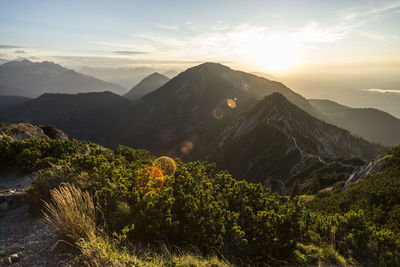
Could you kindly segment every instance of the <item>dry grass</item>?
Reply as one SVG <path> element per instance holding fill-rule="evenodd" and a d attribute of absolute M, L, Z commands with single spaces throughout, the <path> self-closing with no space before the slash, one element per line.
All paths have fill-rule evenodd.
<path fill-rule="evenodd" d="M 98 267 L 103 266 L 131 266 L 152 267 L 165 266 L 186 267 L 190 266 L 203 267 L 227 267 L 232 265 L 223 260 L 222 260 L 215 256 L 207 257 L 203 257 L 187 252 L 183 252 L 178 254 L 174 254 L 167 250 L 158 253 L 154 253 L 147 251 L 136 251 L 136 255 L 124 250 L 119 249 L 111 242 L 98 236 L 94 239 L 87 241 L 83 241 L 78 244 L 81 250 L 81 255 L 80 260 L 83 265 L 94 266 Z"/>
<path fill-rule="evenodd" d="M 62 186 L 57 189 L 51 190 L 51 194 L 52 202 L 50 203 L 44 202 L 44 217 L 46 222 L 54 226 L 57 232 L 62 236 L 75 242 L 82 239 L 88 240 L 94 237 L 96 228 L 95 221 L 95 208 L 92 197 L 88 192 L 84 192 L 72 185 L 65 185 L 67 186 Z"/>
<path fill-rule="evenodd" d="M 164 252 L 155 253 L 148 251 L 137 251 L 134 255 L 126 249 L 118 247 L 118 242 L 110 238 L 100 229 L 96 230 L 95 218 L 96 212 L 92 197 L 88 192 L 84 192 L 72 185 L 65 185 L 51 191 L 52 202 L 48 203 L 44 201 L 44 215 L 45 221 L 55 227 L 56 231 L 63 237 L 74 243 L 79 249 L 81 253 L 76 260 L 80 265 L 95 266 L 146 266 L 150 267 L 161 266 L 221 266 L 231 266 L 226 262 L 214 256 L 205 258 L 188 252 L 184 252 L 177 254 L 172 254 L 166 247 Z"/>

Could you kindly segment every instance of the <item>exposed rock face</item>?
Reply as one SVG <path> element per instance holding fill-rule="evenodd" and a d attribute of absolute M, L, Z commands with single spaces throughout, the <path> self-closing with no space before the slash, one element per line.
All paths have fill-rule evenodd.
<path fill-rule="evenodd" d="M 352 174 L 350 176 L 346 182 L 343 188 L 343 190 L 347 190 L 368 176 L 371 176 L 383 171 L 385 168 L 385 164 L 387 160 L 387 157 L 383 157 L 371 162 L 366 165 L 361 167 L 356 171 Z"/>
<path fill-rule="evenodd" d="M 62 131 L 53 126 L 49 125 L 41 125 L 39 126 L 50 139 L 65 140 L 69 139 L 68 138 L 68 136 Z"/>
<path fill-rule="evenodd" d="M 59 130 L 52 126 L 40 126 L 40 127 L 25 123 L 12 124 L 0 123 L 0 138 L 8 137 L 12 139 L 22 140 L 31 139 L 43 139 L 48 140 L 57 139 L 64 140 L 68 139 L 67 135 L 63 132 Z"/>

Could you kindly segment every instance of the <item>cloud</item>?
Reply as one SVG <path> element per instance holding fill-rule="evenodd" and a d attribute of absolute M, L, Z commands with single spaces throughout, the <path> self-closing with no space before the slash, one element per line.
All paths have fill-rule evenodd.
<path fill-rule="evenodd" d="M 116 51 L 113 53 L 120 55 L 134 55 L 149 54 L 148 52 L 136 51 Z"/>
<path fill-rule="evenodd" d="M 389 93 L 400 94 L 400 90 L 396 90 L 384 89 L 380 89 L 373 88 L 369 89 L 360 89 L 363 91 L 378 93 Z"/>
<path fill-rule="evenodd" d="M 159 24 L 155 24 L 159 27 L 165 29 L 179 32 L 181 31 L 179 26 L 175 25 Z"/>
<path fill-rule="evenodd" d="M 13 53 L 18 54 L 26 54 L 26 52 L 21 50 L 17 50 Z"/>
<path fill-rule="evenodd" d="M 390 12 L 400 13 L 400 1 L 397 1 L 390 3 L 378 8 L 374 5 L 372 1 L 371 2 L 372 4 L 368 10 L 363 10 L 360 8 L 356 8 L 341 10 L 337 12 L 339 15 L 339 20 L 343 20 L 349 22 L 357 22 L 356 26 L 359 26 L 377 18 L 378 15 Z"/>
<path fill-rule="evenodd" d="M 0 49 L 12 49 L 19 48 L 23 48 L 22 46 L 8 45 L 0 44 Z"/>
<path fill-rule="evenodd" d="M 203 63 L 203 61 L 185 60 L 166 60 L 144 59 L 128 59 L 113 57 L 90 56 L 70 56 L 66 55 L 64 56 L 51 56 L 54 58 L 72 61 L 77 61 L 84 62 L 88 63 L 93 62 L 99 63 L 104 62 L 112 63 L 112 62 L 124 64 L 198 64 Z"/>
<path fill-rule="evenodd" d="M 382 35 L 376 34 L 365 32 L 361 32 L 360 34 L 365 37 L 375 40 L 385 40 L 386 38 L 386 37 Z"/>

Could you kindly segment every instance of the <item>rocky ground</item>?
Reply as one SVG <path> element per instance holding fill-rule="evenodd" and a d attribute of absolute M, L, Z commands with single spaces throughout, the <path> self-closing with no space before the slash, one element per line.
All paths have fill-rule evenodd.
<path fill-rule="evenodd" d="M 26 188 L 31 184 L 34 178 L 33 176 L 24 176 L 8 175 L 6 176 L 0 176 L 0 266 L 70 266 L 73 258 L 73 251 L 70 246 L 59 240 L 57 235 L 50 226 L 43 223 L 42 218 L 32 216 L 29 211 L 29 206 L 24 197 Z"/>

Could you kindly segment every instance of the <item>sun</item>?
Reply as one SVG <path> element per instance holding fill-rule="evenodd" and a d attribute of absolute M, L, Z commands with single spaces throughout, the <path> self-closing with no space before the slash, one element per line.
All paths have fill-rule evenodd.
<path fill-rule="evenodd" d="M 260 70 L 271 73 L 281 73 L 290 71 L 291 69 L 300 64 L 300 47 L 298 42 L 289 36 L 274 34 L 276 35 L 266 34 L 255 34 L 251 36 L 247 35 L 246 45 L 242 50 L 245 51 L 245 55 L 250 62 L 249 63 Z"/>
<path fill-rule="evenodd" d="M 285 38 L 278 39 L 268 38 L 261 38 L 251 46 L 251 51 L 250 53 L 255 65 L 265 71 L 275 73 L 287 72 L 292 68 L 298 64 L 298 54 L 296 46 L 288 40 L 285 40 Z"/>

